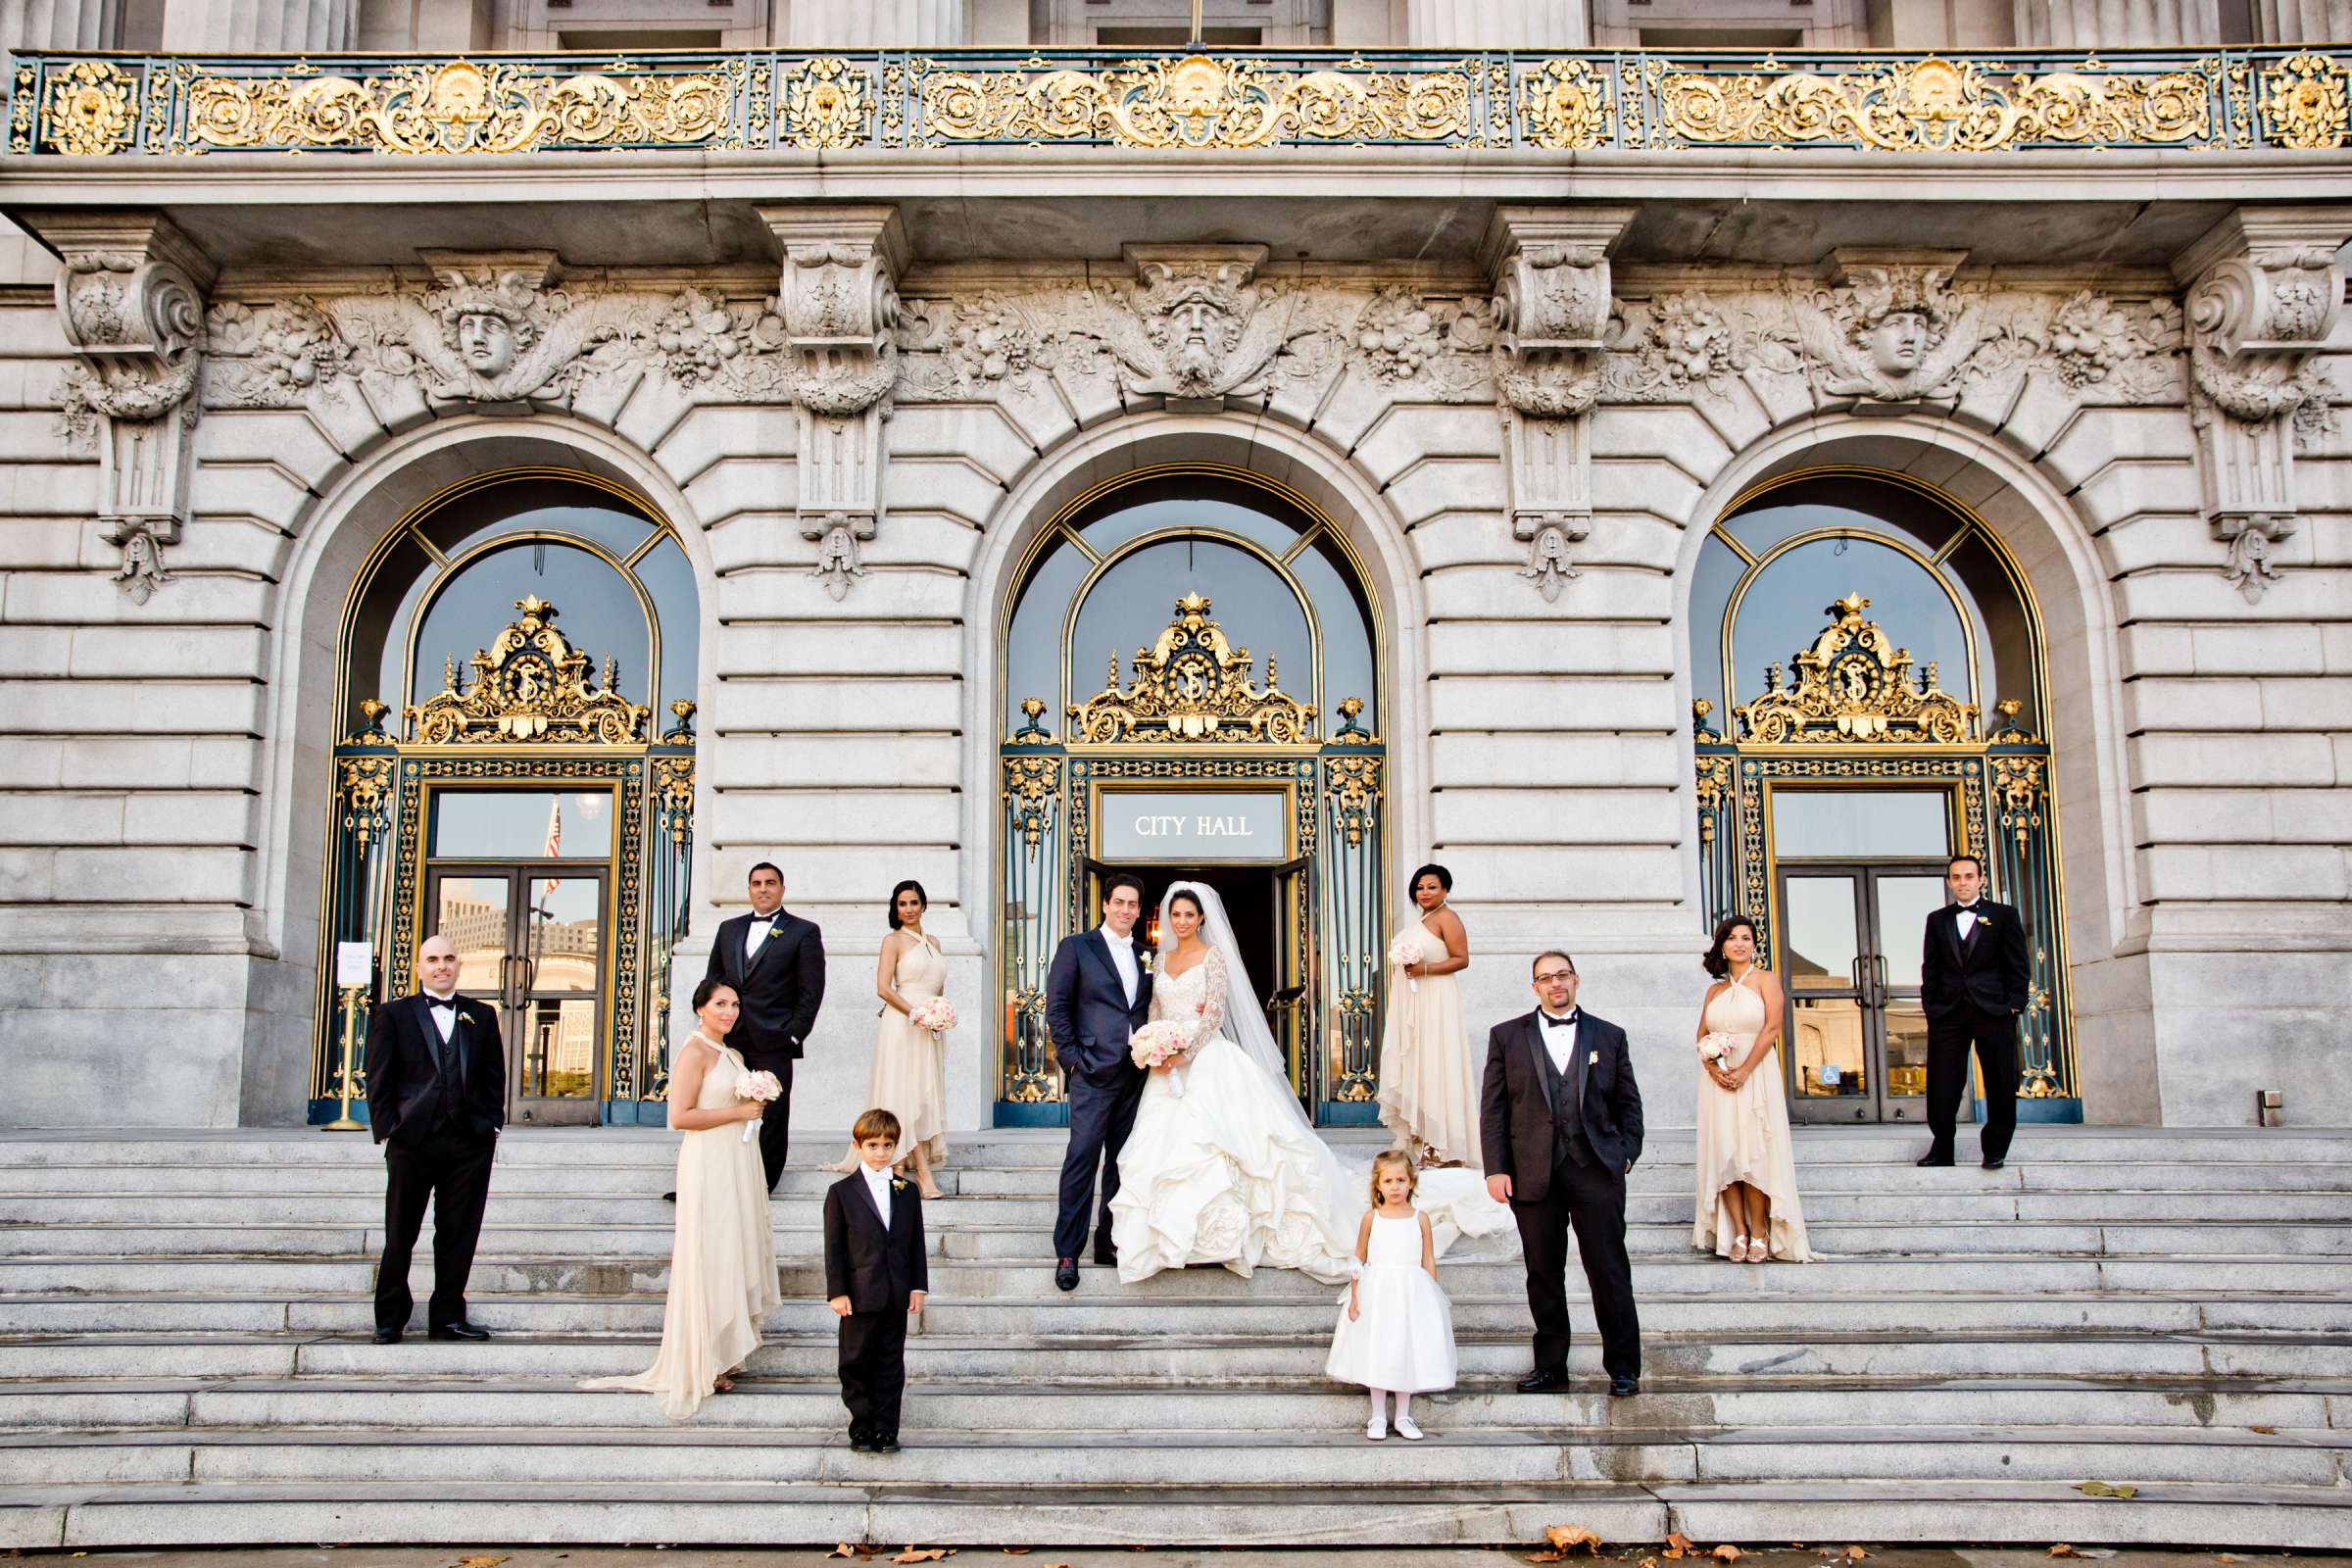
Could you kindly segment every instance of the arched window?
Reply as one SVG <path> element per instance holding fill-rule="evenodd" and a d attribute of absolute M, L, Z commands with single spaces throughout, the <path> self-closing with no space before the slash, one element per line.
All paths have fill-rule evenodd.
<path fill-rule="evenodd" d="M 1788 998 L 1785 1061 L 1792 1115 L 1813 1120 L 1919 1120 L 1924 1114 L 1926 1024 L 1919 999 L 1925 916 L 1943 902 L 1946 857 L 1966 853 L 1985 859 L 1996 897 L 2016 905 L 2033 931 L 2034 997 L 2021 1030 L 2023 1113 L 2048 1120 L 2081 1119 L 2073 1072 L 2041 634 L 2030 591 L 1999 538 L 1953 497 L 1901 474 L 1821 470 L 1782 476 L 1740 498 L 1715 524 L 1693 568 L 1690 631 L 1700 849 L 1709 920 L 1737 912 L 1757 921 L 1764 961 L 1780 973 Z"/>
<path fill-rule="evenodd" d="M 367 989 L 383 998 L 410 990 L 416 944 L 438 933 L 458 944 L 461 987 L 497 1007 L 509 1053 L 510 1113 L 521 1120 L 643 1119 L 664 1089 L 669 951 L 684 927 L 693 797 L 691 725 L 701 625 L 691 565 L 670 526 L 644 498 L 586 474 L 532 469 L 485 473 L 446 490 L 399 520 L 355 578 L 342 631 L 332 765 L 331 880 L 324 909 L 319 1051 L 312 1089 L 314 1121 L 344 1109 L 343 1039 L 355 986 L 334 977 L 339 962 L 368 959 Z"/>

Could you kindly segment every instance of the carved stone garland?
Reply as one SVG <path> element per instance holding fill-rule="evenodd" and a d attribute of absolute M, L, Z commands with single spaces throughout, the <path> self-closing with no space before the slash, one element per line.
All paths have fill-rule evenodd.
<path fill-rule="evenodd" d="M 178 541 L 187 516 L 194 427 L 201 404 L 192 396 L 201 373 L 204 336 L 203 293 L 214 275 L 211 264 L 167 219 L 153 213 L 102 213 L 45 221 L 40 231 L 64 259 L 56 283 L 57 308 L 64 335 L 78 357 L 62 386 L 63 418 L 70 444 L 97 446 L 101 467 L 99 521 L 107 541 L 122 551 L 115 581 L 140 605 L 170 579 L 163 551 Z"/>
<path fill-rule="evenodd" d="M 1316 708 L 1283 693 L 1271 660 L 1265 687 L 1251 681 L 1253 662 L 1249 650 L 1231 645 L 1218 623 L 1209 617 L 1212 601 L 1194 591 L 1176 601 L 1173 617 L 1150 649 L 1137 648 L 1132 662 L 1135 684 L 1121 690 L 1114 653 L 1104 690 L 1069 709 L 1069 739 L 1074 743 L 1200 742 L 1301 742 L 1315 738 Z"/>
<path fill-rule="evenodd" d="M 2352 230 L 2352 208 L 2243 209 L 2220 223 L 2176 261 L 2176 271 L 2186 280 L 2192 422 L 2196 432 L 2205 514 L 2214 538 L 2228 547 L 2222 574 L 2252 604 L 2277 577 L 2273 550 L 2299 527 L 2293 463 L 2297 447 L 2332 425 L 2335 391 L 2314 360 L 2342 313 L 2343 279 L 2334 271 L 2333 253 Z"/>
<path fill-rule="evenodd" d="M 652 710 L 623 700 L 615 691 L 616 662 L 608 660 L 602 690 L 591 676 L 591 657 L 572 647 L 555 624 L 558 608 L 534 595 L 514 602 L 520 613 L 486 650 L 478 650 L 468 662 L 472 678 L 462 681 L 454 660 L 445 666 L 445 688 L 405 711 L 409 741 L 428 745 L 530 742 L 619 745 L 645 742 Z"/>
<path fill-rule="evenodd" d="M 1783 666 L 1773 663 L 1763 695 L 1733 710 L 1736 738 L 1752 743 L 1924 742 L 1957 745 L 1978 740 L 1979 708 L 1940 691 L 1934 661 L 1915 686 L 1908 650 L 1894 648 L 1877 622 L 1862 617 L 1871 601 L 1851 592 L 1826 608 L 1831 622 L 1812 647 L 1795 654 L 1796 679 L 1793 689 L 1784 684 Z"/>

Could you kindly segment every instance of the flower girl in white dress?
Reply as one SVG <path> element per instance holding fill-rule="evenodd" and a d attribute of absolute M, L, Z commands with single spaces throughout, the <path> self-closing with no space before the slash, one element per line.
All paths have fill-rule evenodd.
<path fill-rule="evenodd" d="M 1371 1398 L 1366 1438 L 1379 1442 L 1388 1435 L 1388 1396 L 1395 1395 L 1395 1428 L 1400 1437 L 1417 1441 L 1424 1435 L 1408 1414 L 1411 1395 L 1452 1389 L 1457 1377 L 1457 1357 L 1448 1300 L 1436 1279 L 1436 1247 L 1430 1219 L 1412 1204 L 1418 1177 L 1408 1154 L 1393 1149 L 1376 1155 L 1371 1168 L 1372 1208 L 1360 1222 L 1356 1249 L 1360 1269 L 1343 1300 L 1326 1373 L 1335 1380 L 1366 1386 Z"/>

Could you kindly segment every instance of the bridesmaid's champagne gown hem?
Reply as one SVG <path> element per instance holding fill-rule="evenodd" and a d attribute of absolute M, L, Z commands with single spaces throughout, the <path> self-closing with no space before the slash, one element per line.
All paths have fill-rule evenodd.
<path fill-rule="evenodd" d="M 1378 1115 L 1396 1136 L 1396 1146 L 1423 1159 L 1480 1167 L 1480 1062 L 1473 1062 L 1456 973 L 1408 977 L 1399 965 L 1388 965 L 1387 1015 L 1378 1062 Z M 1417 939 L 1431 962 L 1453 955 L 1445 938 L 1418 919 L 1397 934 Z"/>

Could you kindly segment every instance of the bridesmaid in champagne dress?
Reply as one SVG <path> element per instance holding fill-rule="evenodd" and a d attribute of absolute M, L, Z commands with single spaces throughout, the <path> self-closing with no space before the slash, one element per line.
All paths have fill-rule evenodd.
<path fill-rule="evenodd" d="M 1480 1067 L 1472 1056 L 1456 974 L 1469 964 L 1469 945 L 1463 922 L 1446 905 L 1453 879 L 1444 866 L 1430 863 L 1415 870 L 1408 886 L 1418 915 L 1390 945 L 1411 938 L 1426 954 L 1420 964 L 1388 964 L 1387 1015 L 1379 1060 L 1379 1119 L 1396 1134 L 1396 1146 L 1414 1155 L 1423 1167 L 1479 1165 Z"/>
<path fill-rule="evenodd" d="M 1720 1032 L 1733 1042 L 1719 1062 L 1702 1059 L 1696 1110 L 1696 1197 L 1692 1246 L 1738 1262 L 1813 1261 L 1797 1190 L 1785 1089 L 1776 1047 L 1781 1028 L 1781 992 L 1773 975 L 1755 966 L 1757 933 L 1747 918 L 1733 915 L 1718 926 L 1703 964 L 1717 979 L 1704 1000 L 1696 1039 Z"/>
<path fill-rule="evenodd" d="M 923 1200 L 937 1200 L 945 1196 L 933 1177 L 933 1165 L 945 1162 L 948 1148 L 945 1130 L 944 1048 L 938 1037 L 911 1024 L 911 1012 L 944 993 L 946 966 L 939 943 L 922 929 L 928 899 L 919 882 L 908 879 L 894 888 L 888 919 L 893 930 L 884 940 L 878 961 L 875 990 L 883 1004 L 865 1105 L 889 1110 L 900 1119 L 903 1155 L 895 1167 L 903 1177 L 911 1169 Z M 834 1168 L 846 1174 L 858 1167 L 855 1147 L 849 1158 Z"/>
<path fill-rule="evenodd" d="M 653 1366 L 639 1375 L 591 1381 L 585 1388 L 633 1390 L 655 1395 L 665 1417 L 688 1420 L 710 1394 L 732 1389 L 730 1377 L 760 1345 L 761 1323 L 781 1302 L 764 1172 L 757 1140 L 746 1141 L 744 1128 L 763 1114 L 761 1102 L 738 1098 L 737 1086 L 749 1072 L 740 1055 L 722 1043 L 741 1011 L 736 991 L 712 976 L 700 983 L 692 999 L 701 1025 L 681 1047 L 670 1075 L 668 1125 L 683 1133 L 677 1165 L 674 1244 L 661 1347 Z"/>

